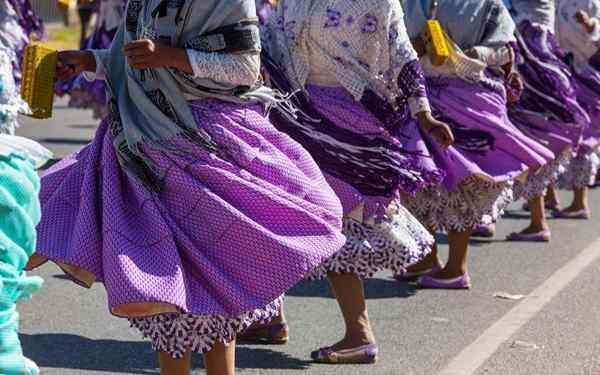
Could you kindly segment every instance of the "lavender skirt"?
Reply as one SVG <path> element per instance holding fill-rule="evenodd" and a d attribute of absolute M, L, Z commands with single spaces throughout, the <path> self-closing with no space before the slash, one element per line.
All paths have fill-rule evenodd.
<path fill-rule="evenodd" d="M 363 278 L 371 277 L 376 272 L 386 269 L 391 270 L 395 273 L 403 273 L 408 266 L 417 262 L 427 255 L 433 242 L 433 237 L 407 210 L 398 203 L 398 197 L 365 196 L 351 185 L 326 173 L 325 177 L 342 202 L 345 217 L 344 232 L 347 238 L 346 245 L 311 274 L 311 278 L 324 278 L 327 272 L 354 273 Z M 378 120 L 361 104 L 356 102 L 349 92 L 341 87 L 328 87 L 309 85 L 307 89 L 316 110 L 323 116 L 340 127 L 358 134 L 380 134 L 385 125 Z M 428 163 L 415 155 L 413 169 L 423 174 L 425 186 L 434 185 L 439 182 L 441 177 L 439 172 L 433 163 Z M 347 216 L 359 206 L 363 207 L 362 220 Z"/>
<path fill-rule="evenodd" d="M 462 134 L 469 130 L 487 134 L 486 140 L 472 144 L 461 137 L 457 137 L 455 144 L 446 150 L 441 149 L 430 136 L 417 131 L 413 128 L 403 129 L 402 136 L 411 140 L 409 144 L 414 149 L 432 156 L 436 165 L 446 173 L 446 178 L 439 187 L 425 190 L 413 197 L 406 197 L 403 202 L 425 224 L 431 228 L 462 231 L 476 226 L 484 219 L 490 221 L 496 220 L 502 211 L 513 199 L 512 189 L 513 181 L 527 171 L 537 171 L 554 158 L 552 152 L 524 134 L 511 123 L 506 113 L 506 96 L 501 84 L 494 81 L 486 81 L 478 84 L 470 83 L 458 78 L 437 77 L 428 79 L 428 87 L 429 97 L 436 116 L 450 124 L 456 134 Z"/>
<path fill-rule="evenodd" d="M 516 55 L 516 67 L 523 78 L 525 87 L 520 101 L 509 109 L 510 117 L 514 124 L 526 134 L 540 142 L 554 152 L 556 159 L 547 165 L 540 173 L 530 174 L 526 180 L 518 183 L 516 187 L 517 195 L 527 200 L 542 195 L 548 186 L 556 181 L 559 175 L 565 171 L 573 155 L 579 146 L 582 135 L 590 123 L 590 118 L 577 100 L 575 81 L 570 68 L 564 61 L 564 53 L 560 50 L 555 36 L 547 30 L 524 21 L 518 28 L 517 43 L 513 45 Z"/>
<path fill-rule="evenodd" d="M 227 342 L 254 321 L 265 321 L 277 313 L 277 300 L 282 294 L 343 246 L 345 239 L 341 232 L 342 210 L 339 201 L 308 153 L 286 135 L 279 132 L 259 112 L 259 106 L 240 106 L 213 100 L 203 100 L 191 104 L 199 125 L 210 134 L 228 159 L 222 159 L 184 140 L 177 140 L 179 149 L 187 151 L 184 156 L 171 154 L 149 148 L 145 150 L 156 166 L 166 172 L 165 187 L 160 193 L 149 192 L 119 167 L 106 120 L 101 124 L 91 144 L 52 167 L 42 178 L 42 220 L 38 227 L 38 263 L 46 258 L 58 263 L 76 282 L 88 287 L 95 281 L 103 282 L 107 291 L 110 310 L 114 314 L 132 319 L 132 324 L 152 338 L 155 349 L 182 356 L 181 341 L 168 336 L 179 326 L 187 346 L 197 351 L 208 351 L 216 341 Z"/>
<path fill-rule="evenodd" d="M 589 66 L 580 71 L 578 68 L 573 68 L 574 79 L 576 84 L 577 98 L 580 104 L 588 114 L 591 120 L 590 126 L 583 131 L 583 136 L 576 154 L 573 158 L 564 172 L 559 176 L 558 183 L 559 188 L 570 190 L 586 187 L 592 185 L 595 181 L 596 176 L 600 163 L 597 153 L 600 148 L 600 73 Z"/>

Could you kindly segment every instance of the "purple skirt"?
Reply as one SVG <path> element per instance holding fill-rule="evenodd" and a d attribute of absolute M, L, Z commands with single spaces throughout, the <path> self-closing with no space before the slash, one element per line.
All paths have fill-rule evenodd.
<path fill-rule="evenodd" d="M 495 221 L 506 205 L 513 201 L 512 188 L 513 180 L 530 170 L 535 171 L 541 169 L 545 164 L 554 159 L 554 154 L 549 150 L 520 131 L 508 119 L 506 107 L 506 97 L 501 84 L 494 81 L 476 84 L 457 78 L 428 78 L 428 91 L 431 104 L 437 117 L 449 123 L 457 135 L 474 130 L 487 135 L 488 143 L 481 143 L 479 147 L 469 147 L 467 142 L 458 138 L 455 144 L 446 150 L 440 148 L 429 135 L 414 131 L 408 134 L 412 140 L 413 148 L 432 156 L 436 165 L 445 172 L 446 177 L 442 185 L 437 188 L 424 190 L 415 197 L 406 197 L 404 201 L 409 209 L 425 224 L 434 229 L 463 230 L 476 226 L 484 217 Z"/>
<path fill-rule="evenodd" d="M 325 177 L 341 201 L 346 219 L 344 223 L 344 233 L 347 238 L 346 244 L 332 257 L 325 262 L 310 275 L 313 280 L 325 277 L 328 272 L 353 273 L 362 278 L 372 277 L 378 271 L 386 269 L 398 274 L 404 273 L 407 267 L 418 262 L 428 254 L 434 238 L 406 209 L 399 205 L 397 201 L 399 197 L 367 196 L 360 193 L 358 189 L 340 179 L 326 173 Z M 361 104 L 356 102 L 350 93 L 342 87 L 329 87 L 310 85 L 307 89 L 315 109 L 321 115 L 339 127 L 361 135 L 371 135 L 380 134 L 386 127 Z M 431 160 L 417 155 L 406 155 L 413 160 L 413 171 L 418 171 L 423 178 L 424 187 L 433 185 L 441 179 L 440 173 Z M 359 206 L 363 207 L 363 220 L 355 220 L 347 216 Z M 413 121 L 407 121 L 406 126 L 414 126 Z M 399 140 L 389 137 L 394 143 Z"/>
<path fill-rule="evenodd" d="M 590 120 L 588 115 L 578 102 L 574 78 L 570 68 L 562 61 L 563 53 L 559 48 L 555 37 L 551 32 L 528 22 L 520 24 L 517 36 L 518 42 L 513 45 L 516 56 L 516 67 L 524 80 L 524 90 L 520 101 L 516 104 L 510 106 L 510 117 L 514 124 L 526 134 L 542 143 L 557 155 L 578 147 L 584 129 L 589 126 Z"/>
<path fill-rule="evenodd" d="M 558 186 L 562 189 L 572 190 L 578 188 L 583 188 L 592 185 L 595 181 L 596 176 L 600 163 L 596 154 L 600 147 L 600 73 L 588 66 L 583 72 L 573 67 L 573 72 L 575 80 L 577 93 L 577 98 L 579 102 L 589 115 L 591 120 L 590 126 L 584 130 L 582 139 L 576 154 L 564 172 L 558 177 Z"/>
<path fill-rule="evenodd" d="M 146 147 L 144 151 L 158 168 L 166 172 L 164 189 L 158 193 L 149 191 L 120 168 L 112 143 L 113 139 L 106 121 L 101 124 L 91 144 L 52 167 L 42 176 L 42 220 L 38 227 L 38 261 L 49 259 L 57 263 L 78 282 L 88 286 L 95 281 L 104 282 L 111 312 L 119 316 L 142 318 L 159 314 L 191 314 L 200 318 L 206 328 L 204 343 L 231 338 L 231 327 L 238 331 L 251 322 L 263 319 L 275 310 L 271 303 L 339 249 L 346 242 L 341 232 L 342 210 L 339 201 L 311 157 L 300 145 L 278 130 L 261 114 L 259 106 L 241 106 L 214 100 L 191 102 L 198 124 L 211 135 L 229 160 L 222 159 L 183 139 L 175 140 L 185 155 L 176 155 Z"/>

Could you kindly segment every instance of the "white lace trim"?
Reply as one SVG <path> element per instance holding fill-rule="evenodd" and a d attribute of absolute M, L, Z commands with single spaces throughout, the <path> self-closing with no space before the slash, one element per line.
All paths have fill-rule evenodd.
<path fill-rule="evenodd" d="M 260 59 L 258 55 L 212 53 L 199 51 L 187 48 L 186 52 L 194 73 L 194 78 L 204 78 L 217 82 L 229 84 L 233 86 L 254 86 L 259 75 L 260 67 Z"/>
<path fill-rule="evenodd" d="M 560 189 L 571 190 L 586 187 L 594 184 L 598 170 L 600 167 L 600 159 L 596 153 L 594 152 L 584 155 L 578 155 L 574 158 L 571 161 L 564 173 L 560 174 L 558 181 L 558 188 Z"/>
<path fill-rule="evenodd" d="M 514 187 L 514 192 L 515 200 L 522 199 L 528 201 L 534 198 L 545 195 L 549 185 L 555 182 L 558 178 L 559 174 L 563 173 L 571 160 L 572 156 L 570 151 L 565 151 L 560 156 L 544 166 L 538 173 L 530 173 L 524 182 L 516 181 Z"/>
<path fill-rule="evenodd" d="M 373 226 L 362 224 L 354 220 L 348 219 L 344 222 L 344 228 L 343 232 L 347 237 L 347 241 L 343 247 L 306 277 L 311 280 L 326 278 L 328 272 L 341 273 L 353 273 L 363 279 L 372 277 L 376 273 L 382 270 L 390 270 L 395 274 L 401 274 L 405 272 L 407 267 L 420 261 L 429 253 L 434 242 L 434 238 L 422 224 L 397 202 L 393 202 L 388 209 L 384 220 Z"/>
<path fill-rule="evenodd" d="M 170 354 L 174 358 L 182 358 L 188 349 L 198 353 L 205 353 L 209 351 L 219 342 L 227 344 L 234 340 L 237 335 L 254 323 L 266 324 L 279 315 L 283 296 L 281 296 L 263 308 L 246 312 L 235 318 L 231 318 L 220 315 L 197 315 L 182 313 L 159 314 L 154 316 L 129 319 L 131 326 L 141 331 L 144 337 L 150 339 L 153 350 Z"/>
<path fill-rule="evenodd" d="M 482 223 L 489 224 L 497 220 L 504 210 L 513 200 L 512 181 L 501 182 L 497 183 L 485 180 L 476 176 L 470 176 L 460 183 L 456 190 L 448 193 L 440 187 L 423 190 L 417 193 L 415 197 L 405 196 L 403 202 L 406 207 L 427 227 L 434 230 L 445 230 L 462 231 L 473 228 Z"/>

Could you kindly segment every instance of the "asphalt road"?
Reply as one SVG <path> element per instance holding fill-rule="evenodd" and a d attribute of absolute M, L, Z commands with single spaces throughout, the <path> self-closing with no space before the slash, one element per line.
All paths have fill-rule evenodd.
<path fill-rule="evenodd" d="M 590 198 L 595 216 L 591 221 L 552 220 L 553 239 L 550 244 L 530 244 L 508 243 L 501 240 L 508 233 L 526 225 L 528 217 L 515 206 L 499 224 L 499 233 L 493 241 L 473 241 L 470 262 L 474 288 L 470 291 L 422 291 L 409 284 L 399 284 L 385 272 L 366 282 L 370 313 L 380 347 L 380 362 L 372 366 L 331 366 L 314 364 L 309 361 L 310 350 L 335 342 L 342 333 L 342 324 L 335 301 L 326 283 L 301 283 L 289 292 L 285 308 L 291 329 L 291 342 L 285 346 L 239 346 L 237 350 L 239 374 L 365 374 L 404 374 L 551 375 L 600 374 L 600 261 L 596 254 L 600 254 L 600 190 L 594 190 Z M 107 311 L 105 293 L 100 284 L 88 291 L 67 281 L 55 265 L 47 265 L 35 272 L 46 279 L 45 289 L 20 306 L 22 321 L 22 340 L 25 353 L 40 365 L 44 374 L 59 375 L 84 374 L 158 374 L 157 361 L 149 346 L 124 320 L 113 317 Z M 86 111 L 69 110 L 59 103 L 53 120 L 43 122 L 24 119 L 19 133 L 37 139 L 53 150 L 58 158 L 85 145 L 93 135 L 97 124 Z M 521 300 L 507 300 L 494 297 L 497 292 L 525 295 Z M 201 359 L 197 355 L 195 374 L 203 374 Z M 570 198 L 566 192 L 562 197 L 565 202 Z M 446 243 L 442 235 L 439 242 Z"/>

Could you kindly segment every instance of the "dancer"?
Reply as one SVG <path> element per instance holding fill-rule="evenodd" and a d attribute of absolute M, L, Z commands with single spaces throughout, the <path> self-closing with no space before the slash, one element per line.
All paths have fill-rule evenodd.
<path fill-rule="evenodd" d="M 0 0 L 0 44 L 5 47 L 10 56 L 13 68 L 13 74 L 15 83 L 19 86 L 21 79 L 21 65 L 24 54 L 25 48 L 29 43 L 31 37 L 43 38 L 44 32 L 40 19 L 34 14 L 29 0 Z"/>
<path fill-rule="evenodd" d="M 508 96 L 503 84 L 486 76 L 485 71 L 489 68 L 501 68 L 508 81 L 518 83 L 518 77 L 511 71 L 512 55 L 509 43 L 514 41 L 514 25 L 507 10 L 500 2 L 492 0 L 434 0 L 407 1 L 405 9 L 408 30 L 425 69 L 430 100 L 436 116 L 450 124 L 456 137 L 455 144 L 446 151 L 436 147 L 425 133 L 421 143 L 446 175 L 442 185 L 419 192 L 416 196 L 404 199 L 408 208 L 432 231 L 447 230 L 449 243 L 449 257 L 445 266 L 441 265 L 436 248 L 424 261 L 411 268 L 405 277 L 422 276 L 419 285 L 424 288 L 467 289 L 472 287 L 467 265 L 469 240 L 473 230 L 483 219 L 486 224 L 494 223 L 505 207 L 513 200 L 512 189 L 513 181 L 528 171 L 537 171 L 554 157 L 552 152 L 522 133 L 509 121 L 506 108 Z M 454 51 L 446 62 L 438 66 L 434 66 L 422 35 L 427 19 L 437 19 L 447 36 L 450 48 Z"/>
<path fill-rule="evenodd" d="M 452 142 L 452 135 L 447 125 L 436 120 L 431 116 L 421 69 L 407 35 L 400 3 L 395 0 L 335 0 L 324 2 L 316 0 L 280 0 L 264 35 L 268 53 L 263 59 L 270 82 L 282 92 L 293 93 L 292 99 L 299 108 L 294 119 L 272 110 L 271 117 L 277 127 L 291 135 L 310 151 L 341 201 L 344 209 L 344 232 L 347 238 L 346 245 L 312 274 L 313 279 L 327 277 L 336 296 L 346 327 L 344 338 L 333 345 L 314 351 L 311 355 L 315 361 L 326 363 L 370 363 L 376 361 L 378 350 L 370 323 L 361 279 L 370 277 L 379 270 L 390 269 L 398 274 L 404 272 L 407 266 L 422 259 L 428 252 L 433 239 L 426 229 L 396 201 L 398 193 L 414 194 L 417 190 L 438 184 L 442 178 L 432 162 L 407 149 L 392 133 L 398 130 L 408 133 L 418 133 L 418 125 L 440 143 L 440 147 L 448 147 Z"/>
<path fill-rule="evenodd" d="M 589 219 L 591 214 L 588 202 L 588 193 L 589 185 L 594 185 L 600 164 L 598 153 L 600 146 L 600 72 L 590 66 L 589 59 L 597 52 L 600 39 L 600 27 L 596 18 L 600 15 L 600 1 L 594 0 L 579 0 L 567 1 L 563 0 L 559 2 L 558 15 L 558 35 L 561 49 L 569 53 L 568 57 L 576 85 L 578 101 L 587 112 L 591 119 L 591 124 L 584 132 L 582 141 L 576 154 L 564 173 L 560 175 L 557 187 L 574 191 L 574 199 L 570 206 L 562 210 L 553 212 L 555 217 Z"/>
<path fill-rule="evenodd" d="M 42 220 L 39 227 L 38 253 L 29 264 L 35 268 L 48 259 L 54 261 L 78 283 L 88 287 L 95 281 L 102 281 L 107 291 L 110 312 L 126 319 L 152 341 L 153 348 L 159 352 L 161 374 L 189 375 L 191 352 L 203 352 L 208 375 L 234 374 L 235 335 L 256 321 L 267 322 L 279 312 L 280 296 L 344 244 L 341 228 L 341 205 L 309 154 L 288 136 L 277 131 L 263 115 L 263 105 L 271 107 L 279 104 L 271 90 L 258 83 L 260 44 L 255 5 L 252 0 L 188 0 L 180 2 L 156 0 L 129 0 L 126 15 L 109 50 L 60 52 L 58 78 L 68 78 L 85 71 L 105 78 L 109 93 L 110 116 L 101 124 L 91 144 L 52 167 L 42 178 Z"/>
<path fill-rule="evenodd" d="M 88 109 L 92 109 L 94 118 L 103 118 L 108 114 L 106 88 L 104 82 L 100 80 L 89 81 L 80 75 L 68 81 L 61 81 L 56 84 L 56 92 L 59 96 L 70 95 L 69 106 L 75 108 Z M 93 31 L 89 38 L 86 38 L 81 49 L 85 50 L 108 49 L 110 46 L 123 17 L 125 5 L 125 0 L 100 0 L 97 5 L 98 10 Z"/>
<path fill-rule="evenodd" d="M 28 106 L 19 98 L 12 71 L 12 50 L 7 49 L 0 40 L 0 203 L 2 210 L 0 225 L 0 296 L 0 373 L 4 375 L 35 375 L 40 372 L 34 362 L 24 357 L 18 336 L 19 316 L 16 310 L 16 303 L 20 300 L 30 298 L 31 294 L 42 286 L 42 278 L 27 276 L 23 270 L 30 255 L 35 251 L 36 235 L 35 227 L 41 217 L 38 198 L 39 180 L 35 169 L 41 166 L 51 157 L 50 152 L 34 142 L 21 137 L 14 136 L 14 129 L 18 126 L 17 119 L 18 113 L 28 113 Z"/>
<path fill-rule="evenodd" d="M 583 130 L 589 126 L 590 120 L 584 109 L 578 103 L 570 69 L 562 60 L 554 32 L 555 26 L 555 0 L 512 0 L 512 12 L 518 26 L 516 34 L 517 42 L 512 45 L 516 55 L 516 67 L 523 77 L 524 89 L 520 100 L 509 108 L 510 118 L 524 133 L 541 142 L 555 153 L 556 158 L 541 173 L 529 174 L 525 184 L 516 183 L 516 195 L 525 199 L 531 212 L 531 224 L 521 232 L 511 234 L 508 239 L 518 241 L 549 241 L 551 233 L 545 218 L 545 208 L 558 209 L 558 203 L 553 186 L 562 170 L 572 157 L 572 153 L 577 149 Z M 544 194 L 546 194 L 546 203 L 544 203 Z"/>

